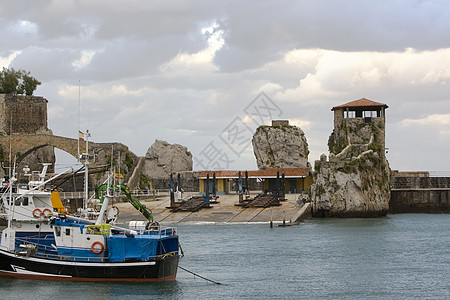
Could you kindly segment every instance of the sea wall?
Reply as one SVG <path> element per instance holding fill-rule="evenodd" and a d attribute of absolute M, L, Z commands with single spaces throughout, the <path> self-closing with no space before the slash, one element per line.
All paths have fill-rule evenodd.
<path fill-rule="evenodd" d="M 198 180 L 199 172 L 193 171 L 185 171 L 183 172 L 179 172 L 173 174 L 173 179 L 175 186 L 177 182 L 178 174 L 180 174 L 181 180 L 181 186 L 184 192 L 199 192 L 199 185 Z M 153 189 L 158 190 L 168 190 L 170 186 L 170 176 L 165 176 L 167 177 L 162 177 L 150 178 Z"/>
<path fill-rule="evenodd" d="M 437 189 L 450 188 L 450 177 L 392 177 L 391 186 L 392 184 L 392 189 L 428 189 L 432 188 Z"/>
<path fill-rule="evenodd" d="M 389 204 L 389 213 L 450 213 L 450 177 L 392 177 L 392 183 L 391 196 Z"/>

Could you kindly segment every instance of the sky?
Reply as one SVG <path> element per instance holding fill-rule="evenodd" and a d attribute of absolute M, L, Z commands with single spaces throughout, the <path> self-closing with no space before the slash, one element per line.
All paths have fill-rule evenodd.
<path fill-rule="evenodd" d="M 42 83 L 34 94 L 48 99 L 48 125 L 55 135 L 77 138 L 77 131 L 89 129 L 93 142 L 121 142 L 138 156 L 144 156 L 156 139 L 183 145 L 194 155 L 194 170 L 215 169 L 258 169 L 250 141 L 258 125 L 269 125 L 272 119 L 286 119 L 304 131 L 309 145 L 311 165 L 323 153 L 328 154 L 327 140 L 333 129 L 332 107 L 363 98 L 387 104 L 386 129 L 387 156 L 391 169 L 413 171 L 417 170 L 450 171 L 450 1 L 400 0 L 378 1 L 350 0 L 248 1 L 218 0 L 214 1 L 86 0 L 45 0 L 41 1 L 1 0 L 0 8 L 0 67 L 27 70 Z"/>

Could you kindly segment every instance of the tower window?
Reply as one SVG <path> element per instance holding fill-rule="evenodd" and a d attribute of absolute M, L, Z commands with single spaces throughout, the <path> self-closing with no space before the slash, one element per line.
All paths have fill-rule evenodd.
<path fill-rule="evenodd" d="M 344 111 L 344 118 L 355 118 L 356 116 L 356 112 L 354 111 Z"/>

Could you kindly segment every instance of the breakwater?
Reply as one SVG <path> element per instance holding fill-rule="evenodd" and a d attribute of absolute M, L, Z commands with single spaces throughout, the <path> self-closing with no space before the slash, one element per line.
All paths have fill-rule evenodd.
<path fill-rule="evenodd" d="M 389 203 L 389 213 L 450 213 L 450 177 L 399 177 L 397 176 L 392 178 L 391 185 L 392 185 L 390 202 Z"/>

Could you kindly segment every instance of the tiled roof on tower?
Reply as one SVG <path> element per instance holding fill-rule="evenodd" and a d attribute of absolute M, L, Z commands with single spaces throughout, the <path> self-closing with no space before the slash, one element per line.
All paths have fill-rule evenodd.
<path fill-rule="evenodd" d="M 385 104 L 381 103 L 366 99 L 367 98 L 362 98 L 357 100 L 356 100 L 346 103 L 342 105 L 336 106 L 331 109 L 333 111 L 336 109 L 340 108 L 353 107 L 353 108 L 358 107 L 382 107 L 387 108 L 389 107 Z"/>

